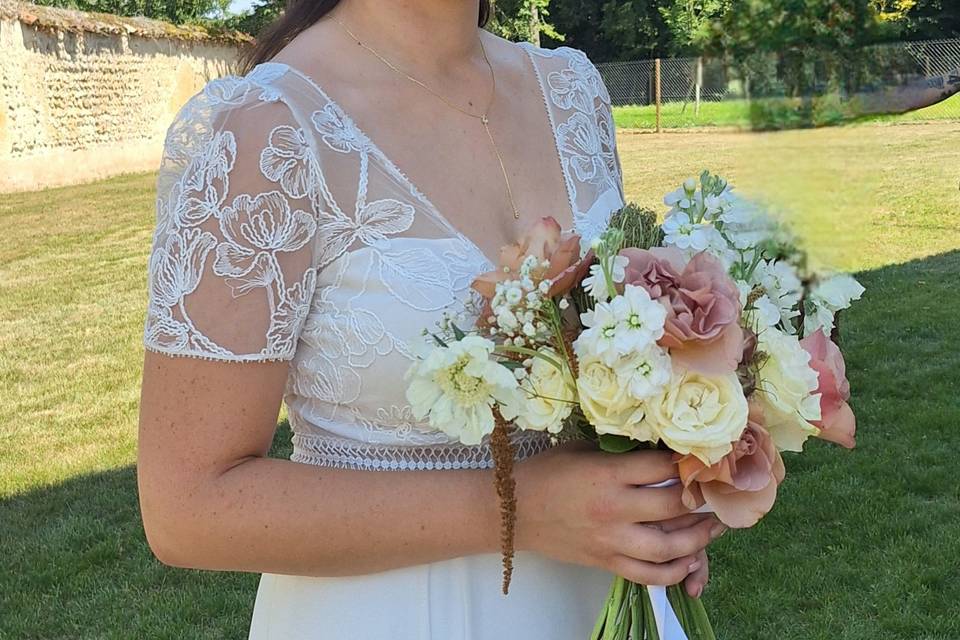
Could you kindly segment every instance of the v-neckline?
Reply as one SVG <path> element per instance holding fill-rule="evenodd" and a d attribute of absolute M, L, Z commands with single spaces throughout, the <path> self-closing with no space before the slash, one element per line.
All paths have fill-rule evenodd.
<path fill-rule="evenodd" d="M 469 245 L 478 255 L 482 256 L 490 268 L 495 268 L 500 259 L 491 259 L 479 245 L 452 223 L 407 174 L 403 172 L 364 130 L 360 128 L 348 112 L 329 95 L 313 77 L 299 69 L 287 63 L 269 61 L 258 64 L 254 68 L 278 65 L 293 73 L 309 84 L 363 140 L 369 152 L 373 154 L 393 172 L 403 180 L 406 186 L 429 211 L 437 221 L 458 238 Z M 516 44 L 524 53 L 532 68 L 537 80 L 553 142 L 567 196 L 572 225 L 565 232 L 578 232 L 577 225 L 580 217 L 575 207 L 571 180 L 564 162 L 555 119 L 550 107 L 550 103 L 543 77 L 530 50 L 533 45 L 525 42 Z M 536 221 L 531 221 L 527 224 L 531 225 Z"/>

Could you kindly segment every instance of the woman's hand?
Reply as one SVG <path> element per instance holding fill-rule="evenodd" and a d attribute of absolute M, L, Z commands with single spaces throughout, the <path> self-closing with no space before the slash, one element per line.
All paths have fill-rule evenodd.
<path fill-rule="evenodd" d="M 687 580 L 687 593 L 699 595 L 707 579 L 705 547 L 726 529 L 711 515 L 692 514 L 680 501 L 682 487 L 642 488 L 677 476 L 677 470 L 669 452 L 651 451 L 611 454 L 591 450 L 585 443 L 573 443 L 553 449 L 520 463 L 516 468 L 518 509 L 516 544 L 518 549 L 535 551 L 562 561 L 603 568 L 638 583 L 650 585 L 673 585 Z"/>
<path fill-rule="evenodd" d="M 683 581 L 687 592 L 691 597 L 698 598 L 702 595 L 709 578 L 709 570 L 707 554 L 705 550 L 698 553 L 697 560 L 701 561 L 701 566 Z M 719 524 L 714 516 L 707 514 L 691 514 L 659 523 L 658 526 L 667 532 L 695 525 L 703 519 L 708 518 Z M 726 527 L 720 524 L 717 536 L 721 535 L 726 531 Z"/>

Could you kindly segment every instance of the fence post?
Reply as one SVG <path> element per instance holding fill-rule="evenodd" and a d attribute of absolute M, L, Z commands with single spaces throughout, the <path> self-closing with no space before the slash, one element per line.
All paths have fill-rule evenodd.
<path fill-rule="evenodd" d="M 703 59 L 702 56 L 697 58 L 696 68 L 695 89 L 695 115 L 699 116 L 700 112 L 701 98 L 701 90 L 703 82 Z"/>
<path fill-rule="evenodd" d="M 656 115 L 656 132 L 661 133 L 661 60 L 659 57 L 655 59 L 655 93 Z"/>

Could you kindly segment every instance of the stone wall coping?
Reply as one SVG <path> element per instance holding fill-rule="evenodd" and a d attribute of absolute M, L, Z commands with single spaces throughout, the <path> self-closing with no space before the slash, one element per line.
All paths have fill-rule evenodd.
<path fill-rule="evenodd" d="M 17 0 L 0 0 L 0 19 L 18 21 L 23 24 L 42 29 L 105 34 L 125 34 L 156 39 L 173 39 L 195 41 L 213 41 L 237 44 L 252 44 L 255 40 L 249 35 L 238 31 L 220 30 L 200 25 L 175 25 L 165 21 L 141 17 L 124 17 L 106 13 L 97 13 L 38 5 Z"/>

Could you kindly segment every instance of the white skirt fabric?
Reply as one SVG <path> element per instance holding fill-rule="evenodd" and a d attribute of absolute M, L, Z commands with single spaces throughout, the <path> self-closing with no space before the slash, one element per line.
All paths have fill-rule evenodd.
<path fill-rule="evenodd" d="M 613 578 L 608 572 L 553 561 L 533 553 L 518 553 L 509 596 L 501 595 L 501 563 L 499 554 L 484 554 L 356 577 L 320 578 L 262 574 L 253 613 L 249 640 L 587 640 Z"/>

